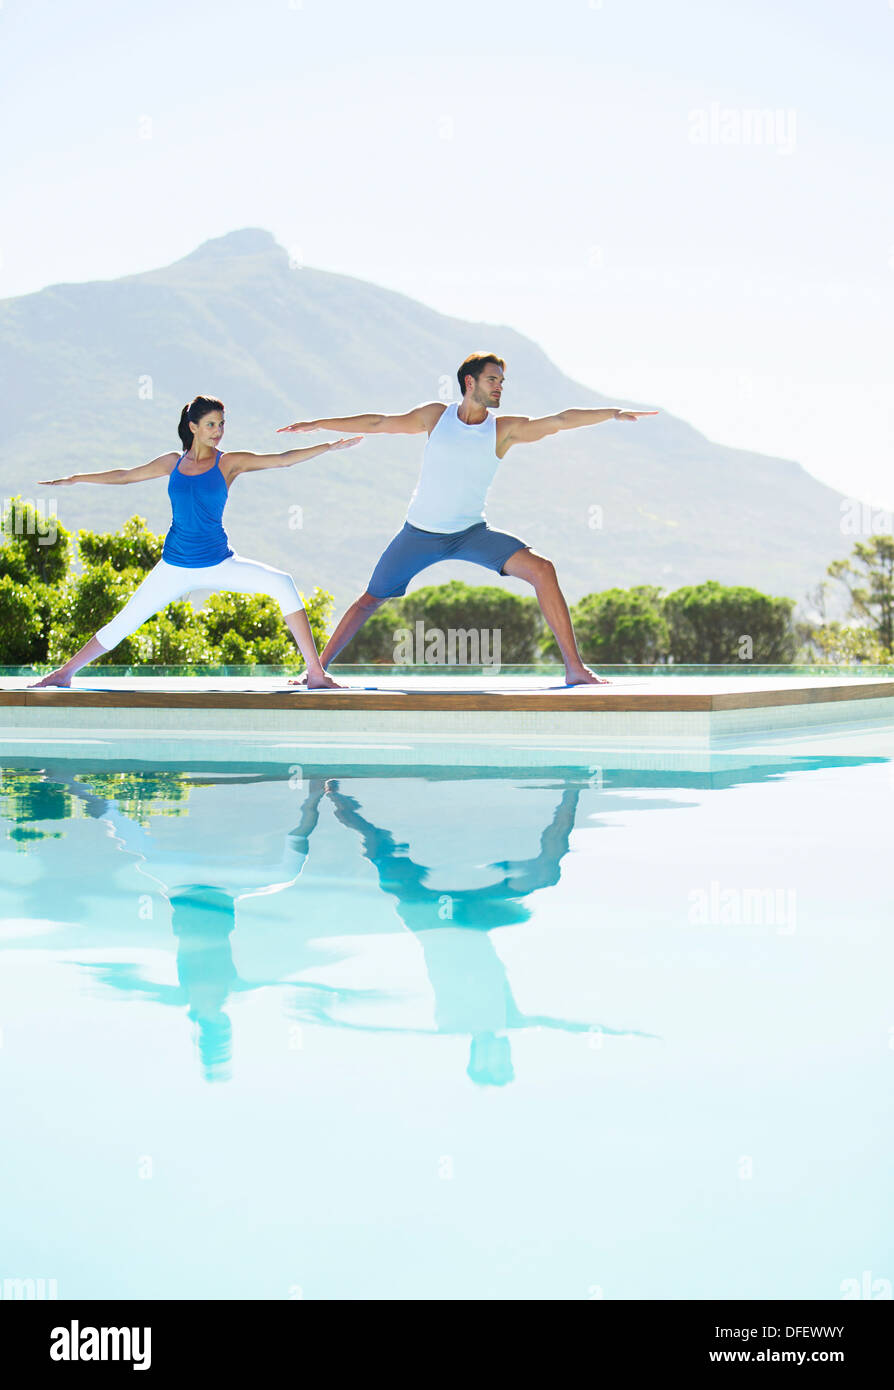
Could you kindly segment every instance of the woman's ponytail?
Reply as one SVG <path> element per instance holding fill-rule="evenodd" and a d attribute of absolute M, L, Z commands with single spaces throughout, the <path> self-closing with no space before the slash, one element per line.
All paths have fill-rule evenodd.
<path fill-rule="evenodd" d="M 188 402 L 183 408 L 177 430 L 179 436 L 185 453 L 191 447 L 192 441 L 192 433 L 189 428 L 188 422 L 191 406 Z"/>

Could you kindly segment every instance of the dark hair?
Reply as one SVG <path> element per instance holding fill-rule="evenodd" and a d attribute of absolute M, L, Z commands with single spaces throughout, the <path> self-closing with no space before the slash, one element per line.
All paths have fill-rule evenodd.
<path fill-rule="evenodd" d="M 505 361 L 495 354 L 474 352 L 467 357 L 458 369 L 457 376 L 461 396 L 465 396 L 465 377 L 470 374 L 477 381 L 480 374 L 486 364 L 493 363 L 505 371 Z"/>
<path fill-rule="evenodd" d="M 224 411 L 224 406 L 221 400 L 200 395 L 194 398 L 192 402 L 185 405 L 182 411 L 178 428 L 178 433 L 185 452 L 193 445 L 193 435 L 189 427 L 189 421 L 197 425 L 203 417 L 215 410 Z"/>

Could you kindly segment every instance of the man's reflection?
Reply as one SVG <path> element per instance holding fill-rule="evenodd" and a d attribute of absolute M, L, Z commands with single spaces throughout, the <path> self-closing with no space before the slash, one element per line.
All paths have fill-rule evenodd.
<path fill-rule="evenodd" d="M 549 824 L 541 832 L 539 853 L 532 858 L 489 865 L 498 875 L 490 885 L 445 891 L 426 886 L 429 869 L 408 856 L 408 846 L 396 842 L 392 834 L 366 820 L 355 797 L 342 793 L 336 780 L 326 785 L 338 821 L 359 835 L 364 855 L 375 867 L 381 889 L 395 899 L 397 912 L 407 927 L 417 936 L 435 999 L 435 1023 L 438 1032 L 471 1036 L 467 1074 L 476 1084 L 501 1086 L 515 1079 L 508 1031 L 528 1027 L 549 1027 L 572 1031 L 590 1031 L 594 1024 L 523 1014 L 515 1002 L 503 963 L 489 934 L 493 928 L 519 925 L 529 920 L 533 910 L 521 899 L 559 882 L 562 860 L 568 852 L 581 788 L 565 786 Z"/>

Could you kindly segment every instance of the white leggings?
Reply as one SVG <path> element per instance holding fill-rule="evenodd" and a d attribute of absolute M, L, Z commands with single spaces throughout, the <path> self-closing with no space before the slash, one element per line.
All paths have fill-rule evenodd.
<path fill-rule="evenodd" d="M 178 598 L 193 590 L 208 589 L 219 591 L 266 594 L 276 599 L 285 615 L 304 609 L 304 601 L 289 574 L 262 563 L 246 559 L 235 554 L 214 565 L 198 568 L 171 565 L 162 559 L 147 575 L 120 612 L 94 635 L 107 652 L 139 628 L 146 620 Z"/>

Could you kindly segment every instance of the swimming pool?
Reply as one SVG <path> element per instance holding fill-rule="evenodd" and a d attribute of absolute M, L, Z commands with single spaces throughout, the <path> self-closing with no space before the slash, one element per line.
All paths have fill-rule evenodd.
<path fill-rule="evenodd" d="M 62 1298 L 840 1298 L 846 1280 L 891 1281 L 892 898 L 890 863 L 894 730 L 888 726 L 757 742 L 730 753 L 499 745 L 382 748 L 303 742 L 274 755 L 233 739 L 226 765 L 184 746 L 176 764 L 152 758 L 138 741 L 99 758 L 90 741 L 34 751 L 4 743 L 0 792 L 0 1085 L 7 1140 L 0 1148 L 3 1230 L 0 1279 L 43 1279 Z"/>

